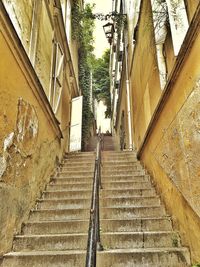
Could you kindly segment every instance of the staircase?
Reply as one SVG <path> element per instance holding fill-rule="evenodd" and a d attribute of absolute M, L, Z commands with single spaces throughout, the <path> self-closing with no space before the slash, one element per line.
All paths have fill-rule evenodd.
<path fill-rule="evenodd" d="M 90 210 L 93 172 L 95 156 L 94 152 L 86 153 L 78 153 L 69 155 L 64 159 L 62 168 L 56 177 L 52 179 L 42 196 L 37 202 L 35 210 L 30 213 L 30 217 L 28 222 L 23 229 L 21 235 L 17 235 L 13 242 L 13 251 L 5 255 L 3 260 L 2 267 L 63 267 L 84 266 L 86 254 L 89 214 Z"/>
<path fill-rule="evenodd" d="M 136 159 L 134 152 L 103 151 L 102 156 L 103 165 L 102 172 L 102 180 L 103 188 L 100 194 L 101 242 L 105 250 L 97 253 L 97 267 L 183 267 L 190 266 L 190 257 L 188 249 L 181 246 L 179 235 L 172 229 L 172 223 L 152 185 L 149 177 Z M 13 251 L 4 256 L 2 267 L 75 267 L 84 267 L 87 243 L 92 184 L 95 154 L 90 152 L 67 155 L 63 162 L 63 166 L 57 176 L 53 178 L 43 194 L 42 198 L 38 200 L 35 210 L 30 213 L 30 217 L 21 234 L 16 236 L 13 243 Z"/>
<path fill-rule="evenodd" d="M 160 202 L 160 200 L 151 183 L 149 176 L 145 174 L 145 171 L 137 160 L 133 152 L 116 152 L 112 151 L 108 152 L 103 152 L 103 162 L 102 179 L 103 189 L 101 192 L 101 209 L 100 213 L 101 219 L 101 242 L 105 250 L 98 253 L 97 260 L 97 267 L 131 267 L 135 266 L 140 267 L 179 267 L 190 266 L 190 257 L 188 249 L 181 246 L 179 235 L 173 229 L 170 217 L 166 214 L 164 206 Z"/>

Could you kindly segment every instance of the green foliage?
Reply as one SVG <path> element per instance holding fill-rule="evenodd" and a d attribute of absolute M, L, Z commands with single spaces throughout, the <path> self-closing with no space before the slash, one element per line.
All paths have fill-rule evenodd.
<path fill-rule="evenodd" d="M 111 108 L 110 89 L 110 85 L 109 66 L 110 54 L 110 50 L 106 50 L 103 55 L 102 58 L 96 59 L 94 63 L 93 78 L 93 92 L 94 96 L 97 100 L 98 101 L 102 100 L 107 107 L 107 109 L 105 113 L 105 116 L 106 118 L 111 117 Z"/>
<path fill-rule="evenodd" d="M 90 134 L 90 130 L 92 123 L 93 119 L 93 115 L 91 110 L 90 95 L 91 74 L 94 58 L 93 52 L 94 48 L 93 44 L 94 42 L 93 36 L 94 24 L 94 20 L 95 19 L 91 18 L 92 10 L 94 6 L 87 3 L 82 11 L 79 2 L 79 0 L 75 0 L 72 10 L 72 32 L 73 38 L 79 42 L 79 85 L 82 91 L 83 99 L 83 106 L 82 129 L 82 146 L 83 150 L 84 150 L 89 138 Z"/>
<path fill-rule="evenodd" d="M 192 265 L 192 267 L 200 267 L 200 263 Z"/>

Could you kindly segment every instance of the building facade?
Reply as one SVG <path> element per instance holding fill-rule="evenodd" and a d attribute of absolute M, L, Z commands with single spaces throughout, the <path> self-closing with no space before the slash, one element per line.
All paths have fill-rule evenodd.
<path fill-rule="evenodd" d="M 71 99 L 82 94 L 78 84 L 78 43 L 73 40 L 71 32 L 71 13 L 73 1 L 69 0 L 56 1 L 40 0 L 17 1 L 1 0 L 0 5 L 0 93 L 1 98 L 0 109 L 0 211 L 0 226 L 1 230 L 0 237 L 0 255 L 11 249 L 13 236 L 20 231 L 21 224 L 26 221 L 30 210 L 39 196 L 53 171 L 69 148 L 69 142 Z"/>
<path fill-rule="evenodd" d="M 118 29 L 116 23 L 111 46 L 111 60 L 110 73 L 111 77 L 112 119 L 112 129 L 120 149 L 135 149 L 139 158 L 152 176 L 157 189 L 166 205 L 168 213 L 172 216 L 174 224 L 181 234 L 184 245 L 190 247 L 193 262 L 200 262 L 200 174 L 200 164 L 198 158 L 200 150 L 200 135 L 199 128 L 200 106 L 200 1 L 180 0 L 181 1 L 170 0 L 161 1 L 157 0 L 119 1 L 114 1 L 113 11 L 127 15 L 127 24 Z"/>

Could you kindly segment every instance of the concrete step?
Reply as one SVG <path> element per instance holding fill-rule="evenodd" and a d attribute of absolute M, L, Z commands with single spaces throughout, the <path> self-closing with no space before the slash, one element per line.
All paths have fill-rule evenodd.
<path fill-rule="evenodd" d="M 109 158 L 102 158 L 102 163 L 104 167 L 104 164 L 113 164 L 115 165 L 120 164 L 124 165 L 125 164 L 134 164 L 138 162 L 138 160 L 137 159 L 133 157 L 129 158 L 124 158 L 126 159 L 122 158 L 111 157 Z"/>
<path fill-rule="evenodd" d="M 128 232 L 135 231 L 133 232 L 142 231 L 158 231 L 162 228 L 162 231 L 172 231 L 172 224 L 169 217 L 166 218 L 158 217 L 156 218 L 145 218 L 141 219 L 139 218 L 126 220 L 118 219 L 114 220 L 110 219 L 105 219 L 101 220 L 101 233 L 106 232 Z M 87 232 L 89 223 L 87 220 L 75 220 L 73 221 L 38 221 L 28 222 L 24 227 L 22 233 L 25 234 L 53 234 L 80 233 Z"/>
<path fill-rule="evenodd" d="M 125 197 L 142 196 L 156 196 L 156 193 L 154 188 L 150 188 L 152 189 L 111 189 L 113 190 L 108 189 L 104 189 L 100 191 L 100 193 L 101 197 Z"/>
<path fill-rule="evenodd" d="M 135 171 L 131 170 L 131 171 L 129 170 L 125 171 L 127 170 L 120 171 L 122 170 L 118 170 L 112 169 L 114 170 L 102 170 L 102 175 L 105 176 L 123 175 L 128 175 L 139 176 L 144 175 L 146 174 L 145 170 L 133 170 Z"/>
<path fill-rule="evenodd" d="M 162 203 L 160 203 L 160 198 L 156 196 L 152 197 L 142 197 L 138 196 L 140 197 L 133 197 L 117 198 L 119 197 L 113 198 L 109 197 L 101 199 L 100 198 L 100 203 L 102 207 L 116 206 L 120 207 L 121 206 L 128 206 L 126 207 L 133 206 L 158 206 Z"/>
<path fill-rule="evenodd" d="M 12 252 L 5 255 L 3 265 L 2 267 L 20 267 L 24 266 L 29 267 L 76 267 L 84 266 L 85 262 L 86 252 L 77 250 L 73 251 L 74 250 L 70 250 L 68 251 L 43 251 L 21 252 Z"/>
<path fill-rule="evenodd" d="M 118 232 L 102 233 L 101 236 L 101 243 L 108 249 L 113 249 L 134 248 L 150 248 L 173 247 L 176 242 L 176 247 L 180 247 L 180 239 L 178 235 L 174 232 L 155 231 L 157 232 Z"/>
<path fill-rule="evenodd" d="M 132 156 L 136 157 L 136 153 L 135 152 L 131 152 L 125 151 L 127 152 L 123 151 L 102 151 L 102 156 L 119 156 L 123 157 Z"/>
<path fill-rule="evenodd" d="M 133 232 L 142 231 L 160 231 L 161 228 L 163 232 L 164 231 L 172 231 L 172 225 L 171 221 L 169 217 L 154 217 L 150 218 L 146 218 L 120 219 L 102 219 L 100 223 L 100 225 L 102 232 L 109 232 L 113 231 L 114 232 L 128 232 L 135 231 Z"/>
<path fill-rule="evenodd" d="M 19 235 L 15 237 L 13 244 L 13 251 L 17 252 L 20 251 L 32 251 L 37 250 L 41 251 L 52 250 L 56 251 L 57 250 L 82 250 L 86 249 L 87 245 L 87 233 L 74 233 L 72 234 L 56 234 L 46 235 Z"/>
<path fill-rule="evenodd" d="M 34 235 L 41 234 L 61 234 L 84 233 L 82 232 L 87 233 L 89 224 L 88 220 L 76 220 L 72 221 L 37 221 L 29 222 L 24 226 L 23 231 L 22 233 L 27 235 L 30 234 L 36 234 Z"/>
<path fill-rule="evenodd" d="M 79 183 L 77 184 L 82 183 L 92 183 L 93 181 L 93 177 L 87 178 L 83 177 L 67 178 L 61 178 L 63 177 L 57 178 L 56 177 L 52 179 L 50 183 L 51 184 L 75 184 Z"/>
<path fill-rule="evenodd" d="M 107 183 L 114 182 L 146 182 L 150 181 L 150 177 L 147 175 L 136 176 L 128 175 L 122 175 L 108 176 L 102 175 L 102 182 L 104 183 L 109 182 Z"/>
<path fill-rule="evenodd" d="M 90 171 L 86 170 L 88 171 L 83 171 L 79 169 L 80 170 L 72 171 L 61 171 L 58 173 L 58 177 L 62 177 L 64 176 L 68 177 L 72 177 L 71 178 L 75 176 L 75 177 L 79 176 L 80 177 L 92 177 L 94 173 L 94 171 L 92 170 Z"/>
<path fill-rule="evenodd" d="M 64 156 L 64 158 L 71 158 L 86 157 L 95 157 L 96 153 L 95 155 L 95 152 L 82 152 L 78 153 L 69 153 Z"/>
<path fill-rule="evenodd" d="M 188 250 L 185 248 L 149 248 L 143 249 L 125 249 L 107 250 L 100 252 L 98 252 L 97 257 L 97 267 L 103 267 L 101 266 L 108 267 L 147 267 L 145 266 L 152 267 L 190 267 L 190 256 Z"/>
<path fill-rule="evenodd" d="M 68 164 L 68 166 L 66 165 L 61 167 L 60 170 L 62 172 L 66 172 L 70 171 L 68 172 L 73 172 L 78 170 L 86 172 L 89 171 L 91 172 L 94 171 L 94 164 L 88 165 L 78 166 L 80 167 L 76 166 L 71 166 L 71 164 Z"/>
<path fill-rule="evenodd" d="M 76 167 L 77 169 L 81 169 L 83 167 L 87 167 L 85 166 L 89 167 L 94 166 L 94 162 L 93 160 L 82 162 L 84 161 L 76 162 L 78 161 L 73 161 L 73 159 L 70 163 L 69 160 L 63 160 L 61 168 L 62 167 L 70 167 L 68 166 L 72 167 Z"/>
<path fill-rule="evenodd" d="M 103 182 L 103 189 L 110 189 L 108 190 L 117 189 L 132 189 L 130 188 L 135 189 L 151 189 L 152 187 L 152 185 L 150 181 L 148 182 L 139 182 L 129 181 L 123 182 L 119 182 L 115 181 L 117 182 Z"/>
<path fill-rule="evenodd" d="M 103 168 L 111 167 L 115 167 L 116 166 L 120 167 L 123 166 L 121 167 L 128 166 L 138 166 L 136 165 L 142 166 L 139 161 L 132 161 L 134 162 L 126 161 L 121 161 L 117 162 L 113 161 L 115 162 L 109 161 L 110 162 L 106 161 L 102 161 L 102 164 Z"/>
<path fill-rule="evenodd" d="M 69 198 L 71 199 L 39 199 L 37 203 L 37 209 L 64 209 L 83 208 L 87 208 L 89 209 L 91 204 L 91 200 L 90 198 L 84 199 L 73 199 Z"/>
<path fill-rule="evenodd" d="M 41 198 L 46 199 L 58 199 L 69 198 L 74 199 L 81 198 L 79 199 L 91 198 L 91 194 L 92 194 L 91 190 L 61 190 L 57 191 L 44 191 L 43 197 Z"/>
<path fill-rule="evenodd" d="M 47 191 L 55 191 L 68 189 L 73 190 L 83 190 L 81 189 L 88 190 L 92 190 L 92 179 L 90 183 L 77 183 L 73 184 L 75 183 L 57 184 L 49 184 L 47 187 Z"/>
<path fill-rule="evenodd" d="M 88 209 L 76 208 L 78 209 L 47 209 L 35 210 L 32 212 L 31 212 L 29 220 L 30 222 L 33 221 L 39 220 L 42 221 L 53 220 L 51 221 L 72 220 L 78 220 L 82 219 L 85 220 L 89 219 L 89 214 L 90 210 Z"/>
<path fill-rule="evenodd" d="M 95 158 L 92 159 L 88 158 L 90 159 L 86 158 L 79 158 L 78 160 L 70 159 L 65 159 L 62 161 L 62 165 L 66 165 L 67 166 L 71 165 L 74 166 L 78 165 L 78 167 L 76 168 L 80 169 L 82 165 L 88 166 L 89 164 L 89 167 L 92 163 L 94 166 Z"/>
<path fill-rule="evenodd" d="M 131 171 L 138 171 L 143 170 L 143 167 L 139 164 L 132 164 L 128 165 L 130 164 L 124 165 L 126 164 L 122 165 L 115 164 L 109 165 L 104 165 L 103 163 L 102 172 L 110 172 L 108 171 L 112 172 L 112 170 L 114 170 L 118 172 L 122 172 L 126 171 L 130 172 Z"/>
<path fill-rule="evenodd" d="M 158 217 L 165 216 L 165 211 L 163 206 L 150 206 L 144 207 L 146 206 L 140 207 L 119 207 L 115 206 L 117 207 L 110 207 L 100 208 L 100 218 L 103 219 L 130 219 L 148 217 Z"/>

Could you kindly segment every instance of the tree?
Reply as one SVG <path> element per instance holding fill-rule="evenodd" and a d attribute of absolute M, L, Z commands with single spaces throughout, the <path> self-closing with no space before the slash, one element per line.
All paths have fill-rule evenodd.
<path fill-rule="evenodd" d="M 110 51 L 109 49 L 105 51 L 102 57 L 102 58 L 95 59 L 93 69 L 93 92 L 94 96 L 97 100 L 98 101 L 102 100 L 107 107 L 107 109 L 105 113 L 105 117 L 108 118 L 112 117 L 111 116 L 111 108 L 110 89 L 110 84 L 109 67 L 110 55 Z"/>

